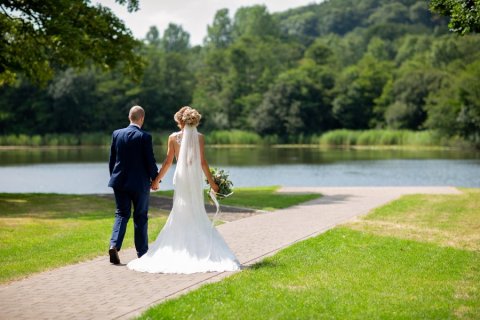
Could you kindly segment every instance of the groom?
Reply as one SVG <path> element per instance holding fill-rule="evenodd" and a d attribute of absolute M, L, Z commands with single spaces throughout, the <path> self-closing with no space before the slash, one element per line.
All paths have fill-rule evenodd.
<path fill-rule="evenodd" d="M 133 204 L 134 233 L 135 245 L 138 258 L 148 251 L 148 218 L 149 194 L 152 180 L 156 178 L 158 170 L 154 156 L 151 135 L 141 129 L 144 123 L 145 113 L 144 109 L 139 106 L 133 106 L 130 110 L 129 114 L 130 126 L 113 131 L 109 163 L 110 179 L 108 186 L 113 188 L 115 197 L 116 206 L 115 217 L 109 250 L 110 262 L 114 264 L 120 264 L 118 253 L 121 248 Z"/>

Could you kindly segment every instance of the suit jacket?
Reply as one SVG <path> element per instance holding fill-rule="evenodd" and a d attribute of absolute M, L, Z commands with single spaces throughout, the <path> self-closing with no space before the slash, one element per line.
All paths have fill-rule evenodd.
<path fill-rule="evenodd" d="M 131 125 L 125 128 L 113 131 L 109 163 L 110 179 L 108 186 L 128 191 L 149 192 L 151 181 L 158 175 L 158 170 L 153 152 L 152 139 L 151 135 L 134 125 Z"/>

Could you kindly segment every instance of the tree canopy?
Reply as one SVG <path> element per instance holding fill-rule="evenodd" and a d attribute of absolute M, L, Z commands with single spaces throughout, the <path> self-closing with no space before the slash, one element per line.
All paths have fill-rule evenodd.
<path fill-rule="evenodd" d="M 23 1 L 5 0 L 0 3 L 0 28 L 2 36 L 0 43 L 0 86 L 14 81 L 17 75 L 21 74 L 37 84 L 45 84 L 52 79 L 56 71 L 63 70 L 69 67 L 80 68 L 91 62 L 104 69 L 111 69 L 120 64 L 125 73 L 136 75 L 141 68 L 141 60 L 134 50 L 140 45 L 133 37 L 131 33 L 121 20 L 117 18 L 109 8 L 99 5 L 93 6 L 86 0 L 44 0 L 40 1 L 30 0 Z M 116 0 L 121 4 L 127 5 L 129 11 L 138 10 L 138 0 Z"/>
<path fill-rule="evenodd" d="M 47 87 L 40 87 L 30 79 L 36 66 L 14 70 L 18 75 L 17 80 L 0 89 L 0 133 L 40 133 L 63 132 L 68 133 L 108 131 L 123 125 L 129 108 L 133 104 L 141 104 L 147 112 L 146 128 L 153 131 L 176 130 L 171 116 L 182 105 L 192 105 L 202 112 L 202 130 L 239 129 L 254 131 L 262 135 L 274 135 L 286 141 L 305 135 L 312 135 L 339 128 L 363 129 L 388 128 L 418 130 L 433 129 L 447 136 L 455 136 L 480 144 L 480 133 L 478 94 L 480 50 L 480 37 L 471 30 L 462 37 L 448 31 L 448 19 L 432 13 L 424 0 L 330 0 L 273 14 L 262 5 L 240 8 L 234 13 L 220 8 L 209 26 L 202 46 L 190 46 L 188 33 L 179 24 L 171 23 L 162 33 L 153 25 L 142 41 L 131 41 L 133 51 L 121 53 L 110 62 L 108 54 L 115 49 L 111 42 L 97 52 L 78 58 L 70 49 L 87 50 L 77 43 L 62 54 L 68 54 L 62 61 L 61 54 L 50 56 L 52 42 L 45 43 L 45 55 L 48 67 L 55 71 L 43 77 Z M 138 82 L 124 76 L 124 68 L 146 61 Z M 115 30 L 128 38 L 129 33 L 123 25 Z M 90 26 L 103 31 L 102 19 Z M 95 61 L 96 53 L 108 65 Z M 111 14 L 109 10 L 96 7 L 88 10 L 98 10 Z M 12 58 L 2 52 L 2 62 Z M 94 38 L 82 33 L 89 44 Z M 6 52 L 12 55 L 15 49 L 9 47 Z M 75 63 L 67 63 L 70 53 Z M 129 64 L 135 55 L 141 58 Z"/>

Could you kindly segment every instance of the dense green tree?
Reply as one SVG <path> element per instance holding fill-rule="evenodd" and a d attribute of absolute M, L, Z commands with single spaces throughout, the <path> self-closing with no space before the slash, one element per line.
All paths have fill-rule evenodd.
<path fill-rule="evenodd" d="M 319 66 L 312 60 L 305 60 L 303 64 L 298 68 L 287 71 L 281 74 L 265 95 L 263 100 L 257 111 L 253 115 L 252 120 L 254 129 L 261 134 L 275 134 L 287 140 L 290 135 L 308 134 L 322 132 L 332 128 L 334 125 L 331 109 L 332 88 L 334 87 L 334 78 L 332 73 L 325 67 Z"/>
<path fill-rule="evenodd" d="M 421 56 L 429 53 L 433 42 L 433 37 L 429 35 L 407 35 L 398 40 L 400 43 L 397 48 L 394 61 L 395 60 L 396 65 L 400 65 L 404 62 L 410 60 L 417 60 Z"/>
<path fill-rule="evenodd" d="M 430 8 L 435 12 L 450 17 L 449 27 L 451 31 L 464 35 L 473 32 L 477 33 L 480 32 L 480 0 L 430 0 Z"/>
<path fill-rule="evenodd" d="M 429 95 L 437 92 L 440 90 L 442 83 L 446 76 L 443 72 L 432 69 L 427 69 L 418 65 L 411 65 L 409 70 L 403 71 L 399 77 L 394 82 L 391 92 L 391 98 L 393 101 L 388 107 L 385 112 L 385 120 L 389 128 L 402 129 L 411 129 L 415 130 L 422 129 L 427 116 L 425 108 L 426 100 Z"/>
<path fill-rule="evenodd" d="M 204 43 L 208 46 L 210 45 L 216 48 L 225 48 L 232 43 L 232 22 L 229 16 L 229 9 L 221 9 L 216 12 L 212 25 L 207 25 L 207 36 Z"/>
<path fill-rule="evenodd" d="M 461 67 L 476 61 L 480 58 L 480 39 L 478 36 L 466 35 L 461 37 L 454 35 L 446 35 L 435 39 L 432 43 L 432 46 L 430 50 L 430 64 L 438 68 L 448 68 L 448 66 L 453 66 L 451 72 L 456 73 Z"/>
<path fill-rule="evenodd" d="M 249 7 L 242 7 L 235 13 L 233 25 L 233 34 L 236 39 L 245 36 L 254 36 L 263 38 L 270 36 L 277 36 L 279 32 L 279 29 L 277 24 L 264 5 L 256 5 Z"/>
<path fill-rule="evenodd" d="M 228 127 L 228 118 L 224 110 L 225 106 L 231 103 L 225 93 L 227 84 L 226 79 L 228 72 L 228 60 L 226 54 L 226 50 L 222 49 L 210 50 L 204 52 L 202 59 L 202 66 L 197 73 L 196 77 L 197 83 L 193 95 L 193 105 L 202 111 L 202 125 L 208 129 L 224 129 Z"/>
<path fill-rule="evenodd" d="M 319 39 L 313 43 L 306 51 L 305 53 L 305 57 L 310 59 L 314 61 L 315 63 L 319 65 L 328 64 L 333 61 L 333 52 L 331 48 L 322 41 Z"/>
<path fill-rule="evenodd" d="M 97 98 L 94 108 L 90 108 L 91 112 L 96 111 L 90 115 L 97 118 L 95 126 L 91 128 L 90 132 L 94 132 L 103 131 L 110 132 L 120 127 L 125 126 L 128 122 L 128 111 L 133 105 L 142 104 L 138 97 L 139 92 L 137 80 L 134 82 L 127 78 L 123 77 L 119 70 L 114 70 L 110 72 L 96 73 L 96 79 L 95 95 Z M 146 123 L 147 127 L 151 122 L 151 118 L 148 116 Z"/>
<path fill-rule="evenodd" d="M 368 19 L 368 24 L 377 24 L 398 23 L 403 23 L 409 21 L 409 12 L 408 7 L 403 4 L 399 2 L 393 2 L 380 7 L 370 15 Z"/>
<path fill-rule="evenodd" d="M 378 60 L 382 60 L 384 61 L 391 60 L 394 58 L 395 54 L 395 50 L 391 41 L 385 40 L 383 40 L 377 37 L 373 37 L 370 41 L 367 48 L 367 54 L 369 54 L 374 57 Z"/>
<path fill-rule="evenodd" d="M 366 129 L 374 126 L 375 122 L 373 121 L 374 111 L 374 102 L 376 98 L 380 96 L 385 85 L 391 77 L 391 72 L 393 65 L 387 61 L 377 61 L 372 55 L 366 55 L 357 65 L 347 68 L 343 73 L 339 79 L 336 91 L 336 97 L 333 103 L 333 113 L 335 117 L 340 123 L 342 127 L 352 129 Z"/>
<path fill-rule="evenodd" d="M 459 136 L 471 141 L 480 146 L 480 88 L 478 84 L 480 81 L 480 62 L 477 61 L 467 66 L 453 81 L 444 82 L 445 86 L 435 94 L 430 96 L 428 100 L 427 107 L 429 117 L 427 123 L 429 128 L 436 129 L 450 136 Z"/>
<path fill-rule="evenodd" d="M 55 70 L 71 67 L 83 67 L 92 62 L 105 69 L 111 69 L 120 64 L 125 73 L 138 76 L 141 71 L 142 61 L 135 50 L 139 44 L 133 37 L 122 21 L 115 16 L 110 9 L 99 5 L 93 6 L 86 0 L 71 1 L 67 0 L 49 0 L 39 1 L 29 0 L 21 1 L 7 0 L 0 3 L 0 28 L 2 36 L 0 43 L 0 86 L 14 81 L 17 74 L 21 73 L 35 83 L 44 85 L 54 76 Z M 136 10 L 138 6 L 138 0 L 117 0 L 122 4 L 127 4 L 130 11 Z"/>
<path fill-rule="evenodd" d="M 283 19 L 280 19 L 279 23 L 280 33 L 285 37 L 290 39 L 293 38 L 297 40 L 306 45 L 308 45 L 315 39 L 318 34 L 317 30 L 318 20 L 318 16 L 315 12 L 311 11 L 300 12 L 300 13 L 291 15 Z"/>
<path fill-rule="evenodd" d="M 187 50 L 190 45 L 189 43 L 190 37 L 189 33 L 183 30 L 182 26 L 172 23 L 170 23 L 164 32 L 161 42 L 163 47 L 165 51 L 169 52 L 173 51 L 174 52 L 183 52 Z"/>
<path fill-rule="evenodd" d="M 43 120 L 44 125 L 51 126 L 48 131 L 57 132 L 67 132 L 80 133 L 84 130 L 91 131 L 92 127 L 96 127 L 94 122 L 98 121 L 98 116 L 95 112 L 97 100 L 95 94 L 95 89 L 96 85 L 95 76 L 91 69 L 80 74 L 75 73 L 73 69 L 69 69 L 57 75 L 54 80 L 49 86 L 48 91 L 52 100 L 51 105 L 45 105 L 50 109 L 51 107 L 51 112 L 42 112 Z M 62 119 L 62 121 L 51 121 L 56 117 Z"/>
<path fill-rule="evenodd" d="M 452 37 L 442 38 L 437 40 L 433 42 L 432 47 L 430 51 L 432 64 L 436 67 L 444 67 L 454 60 L 461 58 L 461 53 L 458 48 L 457 41 Z"/>
<path fill-rule="evenodd" d="M 47 91 L 38 89 L 27 80 L 21 81 L 19 79 L 13 85 L 0 88 L 0 133 L 4 134 L 11 133 L 23 133 L 32 134 L 49 132 L 50 128 L 44 127 L 41 118 L 48 117 L 49 110 L 44 109 L 51 104 L 51 100 Z M 53 121 L 59 121 L 55 119 Z"/>
<path fill-rule="evenodd" d="M 112 129 L 126 123 L 127 103 L 123 112 L 116 112 L 116 107 L 123 104 L 117 102 L 118 99 L 125 100 L 128 96 L 122 84 L 117 81 L 111 81 L 111 73 L 100 73 L 96 68 L 90 67 L 79 73 L 72 69 L 57 73 L 46 89 L 38 89 L 28 81 L 18 81 L 15 86 L 1 88 L 0 101 L 3 111 L 6 116 L 4 124 L 0 122 L 3 133 L 18 133 L 41 134 L 59 132 L 77 133 Z M 120 72 L 115 76 L 120 77 Z M 120 119 L 117 115 L 124 116 Z"/>
<path fill-rule="evenodd" d="M 409 12 L 409 18 L 412 23 L 417 24 L 422 24 L 426 26 L 435 26 L 436 22 L 436 20 L 439 20 L 439 16 L 434 15 L 433 16 L 429 10 L 427 1 L 418 1 L 410 7 Z"/>
<path fill-rule="evenodd" d="M 319 32 L 325 34 L 332 32 L 338 34 L 343 35 L 347 33 L 353 29 L 358 24 L 360 19 L 357 14 L 354 8 L 350 7 L 344 9 L 335 9 L 331 10 L 329 15 L 326 15 L 323 19 L 319 20 Z"/>
<path fill-rule="evenodd" d="M 204 57 L 205 61 L 197 76 L 198 82 L 195 91 L 193 104 L 206 111 L 205 125 L 209 128 L 250 128 L 248 118 L 251 112 L 260 102 L 262 96 L 279 73 L 295 65 L 301 55 L 301 51 L 298 45 L 284 42 L 277 39 L 252 36 L 244 36 L 235 41 L 227 50 L 222 49 L 208 50 Z"/>
<path fill-rule="evenodd" d="M 317 38 L 315 42 L 318 43 L 322 43 L 326 46 L 332 51 L 335 58 L 335 62 L 340 70 L 346 67 L 357 63 L 361 59 L 365 52 L 367 45 L 362 38 L 356 34 L 350 33 L 342 37 L 332 34 Z"/>
<path fill-rule="evenodd" d="M 146 37 L 145 39 L 147 43 L 153 47 L 158 48 L 162 45 L 162 41 L 161 40 L 159 31 L 157 27 L 152 25 L 146 35 Z"/>
<path fill-rule="evenodd" d="M 134 86 L 129 91 L 132 100 L 143 106 L 149 115 L 149 120 L 147 126 L 155 130 L 166 129 L 170 130 L 175 128 L 172 116 L 181 106 L 189 104 L 192 100 L 192 96 L 194 84 L 194 75 L 190 67 L 190 56 L 184 52 L 166 51 L 154 45 L 148 45 L 145 49 L 145 56 L 147 63 L 142 81 Z"/>

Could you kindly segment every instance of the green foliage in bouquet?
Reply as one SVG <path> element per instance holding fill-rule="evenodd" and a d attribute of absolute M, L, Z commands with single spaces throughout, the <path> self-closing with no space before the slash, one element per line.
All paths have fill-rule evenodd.
<path fill-rule="evenodd" d="M 233 193 L 233 184 L 231 180 L 229 179 L 229 175 L 225 170 L 212 167 L 211 169 L 210 167 L 210 172 L 215 182 L 219 187 L 219 190 L 216 195 L 217 199 L 222 199 L 227 197 Z M 208 184 L 208 180 L 206 180 L 207 185 Z"/>

